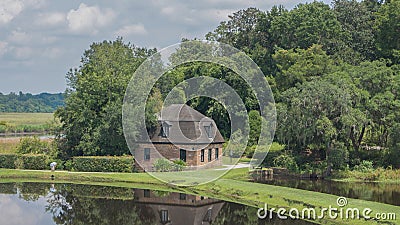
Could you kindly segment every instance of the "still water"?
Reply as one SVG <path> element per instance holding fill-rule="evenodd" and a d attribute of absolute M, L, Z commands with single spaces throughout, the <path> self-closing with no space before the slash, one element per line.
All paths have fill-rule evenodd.
<path fill-rule="evenodd" d="M 152 190 L 87 185 L 65 184 L 31 183 L 0 183 L 0 225 L 19 225 L 82 224 L 88 225 L 92 224 L 101 225 L 105 224 L 118 225 L 132 224 L 141 225 L 161 224 L 166 225 L 217 224 L 236 225 L 259 224 L 277 224 L 281 225 L 292 224 L 313 224 L 305 221 L 280 220 L 276 218 L 272 220 L 258 220 L 257 215 L 257 208 L 205 197 L 171 192 Z"/>
<path fill-rule="evenodd" d="M 262 180 L 257 182 L 275 185 L 288 187 L 307 190 L 325 193 L 352 198 L 360 199 L 379 202 L 394 205 L 400 206 L 400 185 L 398 184 L 379 183 L 367 182 L 341 182 L 326 180 L 312 180 L 290 179 L 274 179 L 270 180 Z"/>

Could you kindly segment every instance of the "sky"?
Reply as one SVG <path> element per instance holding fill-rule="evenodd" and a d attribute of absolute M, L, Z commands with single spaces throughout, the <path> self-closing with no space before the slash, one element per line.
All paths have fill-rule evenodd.
<path fill-rule="evenodd" d="M 143 1 L 135 0 L 100 0 L 94 1 L 72 0 L 65 1 L 55 0 L 0 0 L 0 92 L 4 94 L 21 91 L 36 94 L 44 92 L 53 93 L 64 92 L 66 85 L 65 75 L 69 69 L 78 67 L 84 51 L 89 48 L 91 43 L 106 40 L 114 40 L 118 37 L 123 37 L 124 41 L 132 43 L 137 46 L 160 49 L 179 42 L 183 38 L 196 38 L 203 39 L 206 33 L 214 30 L 221 21 L 225 21 L 233 12 L 250 7 L 255 7 L 263 11 L 270 10 L 273 5 L 282 5 L 289 9 L 300 3 L 305 3 L 305 0 L 205 0 L 201 1 L 183 0 L 149 0 Z M 328 3 L 331 1 L 323 0 Z"/>

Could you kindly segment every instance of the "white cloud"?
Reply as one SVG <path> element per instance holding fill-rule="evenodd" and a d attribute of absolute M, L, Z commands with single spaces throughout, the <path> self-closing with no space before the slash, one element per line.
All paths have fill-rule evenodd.
<path fill-rule="evenodd" d="M 0 24 L 6 24 L 8 23 L 19 14 L 20 14 L 23 9 L 24 6 L 22 2 L 21 1 L 9 0 L 4 0 L 0 1 Z"/>
<path fill-rule="evenodd" d="M 133 25 L 128 25 L 124 26 L 115 32 L 115 36 L 119 36 L 126 37 L 133 35 L 143 35 L 147 34 L 147 30 L 145 28 L 143 24 L 131 24 Z"/>
<path fill-rule="evenodd" d="M 43 56 L 49 58 L 57 58 L 62 55 L 63 51 L 59 48 L 55 47 L 51 47 L 44 49 L 44 51 L 42 53 Z"/>
<path fill-rule="evenodd" d="M 50 13 L 45 13 L 39 14 L 35 22 L 37 25 L 48 26 L 53 26 L 61 24 L 65 21 L 66 17 L 67 16 L 63 13 L 57 12 L 52 12 Z"/>
<path fill-rule="evenodd" d="M 13 47 L 12 50 L 13 56 L 14 54 L 15 59 L 20 60 L 25 60 L 31 58 L 31 57 L 33 54 L 33 49 L 29 47 Z"/>
<path fill-rule="evenodd" d="M 19 31 L 14 29 L 8 37 L 8 41 L 17 44 L 28 44 L 31 38 L 26 32 Z"/>
<path fill-rule="evenodd" d="M 28 8 L 32 8 L 37 9 L 42 8 L 45 4 L 46 0 L 1 0 L 0 3 L 0 24 L 6 24 L 13 20 L 13 19 L 21 13 L 24 9 Z"/>
<path fill-rule="evenodd" d="M 88 6 L 82 2 L 77 10 L 70 10 L 67 16 L 68 24 L 69 28 L 72 32 L 82 34 L 80 33 L 92 34 L 96 34 L 98 31 L 98 29 L 107 25 L 110 24 L 115 17 L 115 12 L 110 9 L 100 10 L 100 8 L 96 6 Z"/>
<path fill-rule="evenodd" d="M 50 44 L 55 43 L 58 39 L 57 37 L 53 36 L 42 36 L 40 42 L 40 43 L 45 44 Z"/>
<path fill-rule="evenodd" d="M 8 43 L 3 41 L 0 41 L 0 56 L 4 55 L 8 50 Z"/>

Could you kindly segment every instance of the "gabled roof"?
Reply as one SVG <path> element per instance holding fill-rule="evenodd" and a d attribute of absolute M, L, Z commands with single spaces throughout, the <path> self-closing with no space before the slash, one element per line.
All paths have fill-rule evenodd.
<path fill-rule="evenodd" d="M 215 123 L 211 118 L 207 117 L 194 109 L 185 104 L 173 104 L 169 106 L 164 108 L 163 109 L 158 118 L 159 123 L 157 128 L 154 134 L 152 135 L 151 140 L 153 143 L 162 142 L 162 143 L 171 142 L 168 140 L 172 140 L 176 143 L 185 144 L 196 144 L 213 143 L 223 143 L 224 140 L 218 129 L 217 125 Z M 169 137 L 162 137 L 162 126 L 166 124 L 169 126 Z M 205 126 L 209 126 L 212 125 L 213 129 L 213 137 L 211 141 L 205 130 Z M 188 139 L 193 140 L 188 142 Z M 195 143 L 191 142 L 195 140 Z M 182 131 L 183 137 L 181 134 Z"/>
<path fill-rule="evenodd" d="M 166 121 L 186 121 L 199 122 L 203 119 L 209 117 L 207 117 L 201 113 L 185 104 L 173 104 L 164 108 L 159 116 L 159 120 Z"/>

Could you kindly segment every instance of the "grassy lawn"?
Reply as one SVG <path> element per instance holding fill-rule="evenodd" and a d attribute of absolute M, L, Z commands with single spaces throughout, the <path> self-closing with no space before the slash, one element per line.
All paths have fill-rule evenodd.
<path fill-rule="evenodd" d="M 159 190 L 173 191 L 206 196 L 239 203 L 257 207 L 263 207 L 266 202 L 269 208 L 272 207 L 296 208 L 300 211 L 306 207 L 314 207 L 318 215 L 321 207 L 338 207 L 336 203 L 338 196 L 315 192 L 278 186 L 255 183 L 246 181 L 248 171 L 247 167 L 230 171 L 220 179 L 207 184 L 189 187 L 181 187 L 165 184 L 145 173 L 87 173 L 77 172 L 55 171 L 56 181 L 50 179 L 51 171 L 36 171 L 16 170 L 0 169 L 0 178 L 1 182 L 50 182 L 75 183 L 138 188 L 149 188 Z M 378 212 L 382 212 L 389 213 L 393 212 L 399 214 L 400 207 L 381 203 L 348 198 L 348 205 L 344 207 L 358 208 L 361 212 L 364 208 L 372 208 L 371 216 Z M 326 216 L 325 219 L 319 219 L 315 222 L 322 224 L 380 224 L 384 221 L 364 220 L 354 220 L 330 219 Z M 387 224 L 400 224 L 400 219 L 398 214 L 395 221 L 385 221 Z"/>

